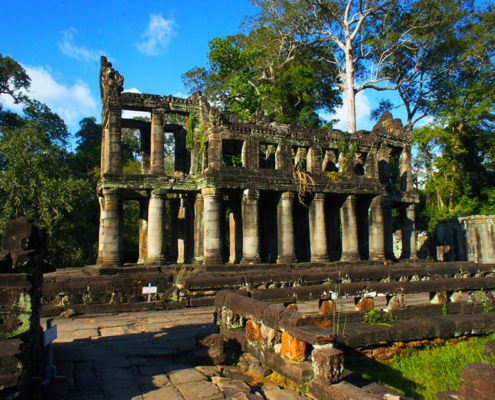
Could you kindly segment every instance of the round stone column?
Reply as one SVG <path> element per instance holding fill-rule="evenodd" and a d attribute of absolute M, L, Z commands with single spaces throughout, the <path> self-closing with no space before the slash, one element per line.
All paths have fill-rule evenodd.
<path fill-rule="evenodd" d="M 260 262 L 259 247 L 259 190 L 246 189 L 243 193 L 242 202 L 242 208 L 243 248 L 243 256 L 240 264 L 252 264 Z"/>
<path fill-rule="evenodd" d="M 315 194 L 310 206 L 309 215 L 311 250 L 311 262 L 325 263 L 329 261 L 327 250 L 327 242 L 325 222 L 324 203 L 325 195 L 321 193 Z"/>
<path fill-rule="evenodd" d="M 108 190 L 104 190 L 104 212 L 105 216 L 104 223 L 104 228 L 103 263 L 105 264 L 122 265 L 122 257 L 123 251 L 122 247 L 123 237 L 123 200 L 121 192 L 116 189 L 112 189 Z"/>
<path fill-rule="evenodd" d="M 415 217 L 415 204 L 404 204 L 402 208 L 402 250 L 401 259 L 417 259 L 416 242 Z"/>
<path fill-rule="evenodd" d="M 97 257 L 96 264 L 99 265 L 103 263 L 104 241 L 104 221 L 105 217 L 104 204 L 104 197 L 98 197 L 99 204 L 100 208 L 99 232 L 98 254 Z"/>
<path fill-rule="evenodd" d="M 223 263 L 222 251 L 223 249 L 223 242 L 221 232 L 222 221 L 221 208 L 221 195 L 213 189 L 206 188 L 202 190 L 204 206 L 204 260 L 205 264 L 219 264 Z"/>
<path fill-rule="evenodd" d="M 164 174 L 164 110 L 160 109 L 153 109 L 152 113 L 151 134 L 151 163 L 150 170 L 151 174 Z"/>
<path fill-rule="evenodd" d="M 356 195 L 349 195 L 343 205 L 341 209 L 342 237 L 342 254 L 341 261 L 353 261 L 360 260 L 358 244 L 358 238 L 357 215 L 356 207 L 357 197 Z"/>
<path fill-rule="evenodd" d="M 278 253 L 277 264 L 288 264 L 296 262 L 294 239 L 293 209 L 294 193 L 290 192 L 286 192 L 281 195 L 278 207 Z"/>
<path fill-rule="evenodd" d="M 203 219 L 204 201 L 202 194 L 198 193 L 196 196 L 194 208 L 194 248 L 193 263 L 198 264 L 202 264 L 204 261 L 204 223 Z"/>
<path fill-rule="evenodd" d="M 381 260 L 385 259 L 385 238 L 384 225 L 383 202 L 383 196 L 377 196 L 372 201 L 369 211 L 369 260 Z"/>
<path fill-rule="evenodd" d="M 148 264 L 161 265 L 165 264 L 165 215 L 166 193 L 165 191 L 155 190 L 151 192 L 151 197 L 149 201 L 148 224 L 148 241 L 147 262 Z"/>
<path fill-rule="evenodd" d="M 140 220 L 139 218 L 139 255 L 138 264 L 145 264 L 147 260 L 148 242 L 148 222 L 149 202 L 149 198 L 139 199 Z"/>

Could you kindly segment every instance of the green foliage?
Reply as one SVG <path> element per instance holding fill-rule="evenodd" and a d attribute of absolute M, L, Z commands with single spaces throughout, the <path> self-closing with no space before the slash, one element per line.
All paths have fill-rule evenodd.
<path fill-rule="evenodd" d="M 447 315 L 448 313 L 448 309 L 446 304 L 444 303 L 442 306 L 442 313 L 443 315 Z"/>
<path fill-rule="evenodd" d="M 27 90 L 30 86 L 30 78 L 20 64 L 8 56 L 4 57 L 0 53 L 0 96 L 6 94 L 11 96 L 16 104 L 17 104 L 26 98 L 21 89 Z M 0 113 L 2 110 L 1 98 L 0 100 Z"/>
<path fill-rule="evenodd" d="M 65 148 L 69 134 L 63 121 L 45 105 L 33 100 L 25 100 L 24 117 L 8 112 L 2 112 L 0 144 L 0 196 L 2 200 L 0 207 L 0 233 L 8 221 L 20 216 L 28 216 L 34 219 L 37 225 L 47 230 L 48 240 L 47 261 L 57 266 L 80 265 L 86 260 L 83 248 L 78 241 L 78 232 L 87 217 L 83 211 L 87 205 L 87 199 L 94 199 L 94 189 L 87 180 L 74 176 L 69 167 L 69 157 Z"/>
<path fill-rule="evenodd" d="M 194 145 L 194 130 L 196 122 L 194 114 L 190 113 L 186 121 L 186 148 L 189 152 L 193 149 Z"/>
<path fill-rule="evenodd" d="M 457 390 L 460 385 L 460 377 L 462 368 L 465 364 L 479 362 L 495 365 L 495 359 L 482 357 L 484 344 L 488 341 L 495 338 L 494 334 L 484 337 L 474 338 L 451 345 L 437 346 L 427 349 L 407 349 L 389 361 L 366 363 L 353 365 L 353 371 L 364 374 L 370 379 L 405 394 L 406 396 L 414 398 L 432 400 L 436 399 L 436 393 L 442 391 Z"/>
<path fill-rule="evenodd" d="M 280 122 L 297 124 L 307 126 L 321 126 L 323 122 L 317 113 L 321 108 L 331 113 L 340 102 L 340 97 L 334 87 L 335 72 L 332 66 L 325 63 L 322 58 L 301 49 L 296 52 L 271 29 L 264 26 L 250 30 L 249 35 L 239 34 L 235 36 L 229 36 L 224 39 L 216 38 L 210 41 L 208 57 L 211 69 L 207 70 L 197 67 L 183 74 L 184 85 L 192 91 L 201 90 L 212 103 L 236 114 L 240 120 L 264 116 Z"/>

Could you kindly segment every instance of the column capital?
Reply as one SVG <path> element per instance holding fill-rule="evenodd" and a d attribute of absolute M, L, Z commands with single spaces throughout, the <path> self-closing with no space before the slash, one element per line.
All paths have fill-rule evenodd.
<path fill-rule="evenodd" d="M 218 196 L 221 194 L 219 190 L 215 188 L 204 188 L 200 190 L 203 197 L 210 196 Z"/>
<path fill-rule="evenodd" d="M 103 194 L 105 198 L 112 196 L 114 197 L 118 197 L 122 196 L 122 192 L 121 189 L 115 189 L 111 188 L 109 189 L 103 189 Z"/>
<path fill-rule="evenodd" d="M 243 191 L 243 197 L 248 197 L 259 198 L 260 194 L 260 191 L 255 189 L 247 189 Z"/>
<path fill-rule="evenodd" d="M 314 200 L 320 201 L 324 201 L 325 197 L 325 194 L 323 193 L 316 193 L 314 196 Z"/>
<path fill-rule="evenodd" d="M 163 108 L 153 108 L 152 111 L 152 116 L 163 117 L 165 114 L 165 109 Z"/>
<path fill-rule="evenodd" d="M 165 199 L 167 196 L 167 191 L 162 189 L 155 189 L 151 191 L 151 197 L 154 198 L 161 198 Z"/>
<path fill-rule="evenodd" d="M 294 192 L 283 192 L 281 196 L 281 199 L 293 199 L 295 196 Z"/>

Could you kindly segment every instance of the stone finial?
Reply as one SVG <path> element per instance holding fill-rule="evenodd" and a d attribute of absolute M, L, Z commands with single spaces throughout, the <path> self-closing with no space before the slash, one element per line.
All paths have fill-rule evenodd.
<path fill-rule="evenodd" d="M 108 62 L 107 58 L 105 56 L 101 56 L 100 84 L 100 89 L 101 99 L 103 100 L 106 95 L 115 95 L 117 96 L 121 94 L 123 90 L 124 77 L 117 71 L 112 68 L 112 63 Z"/>

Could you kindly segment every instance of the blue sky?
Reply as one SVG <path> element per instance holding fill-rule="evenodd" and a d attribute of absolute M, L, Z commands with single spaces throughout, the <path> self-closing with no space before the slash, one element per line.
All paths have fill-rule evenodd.
<path fill-rule="evenodd" d="M 99 97 L 99 57 L 105 54 L 125 79 L 124 86 L 125 90 L 134 89 L 146 93 L 181 96 L 188 94 L 182 85 L 181 75 L 195 66 L 207 66 L 208 41 L 217 36 L 222 37 L 239 32 L 239 27 L 246 15 L 256 14 L 258 10 L 247 0 L 215 0 L 203 1 L 195 0 L 163 1 L 83 0 L 46 0 L 16 1 L 0 0 L 0 54 L 11 57 L 23 65 L 32 79 L 31 96 L 47 104 L 65 120 L 71 132 L 75 133 L 79 127 L 78 122 L 85 117 L 93 116 L 100 120 L 101 109 Z M 370 108 L 376 96 L 370 91 L 358 94 L 357 103 L 358 129 L 371 129 L 373 123 L 369 121 Z M 338 109 L 336 117 L 342 120 L 338 128 L 345 130 L 345 112 Z M 5 106 L 15 108 L 8 99 L 3 99 Z"/>

